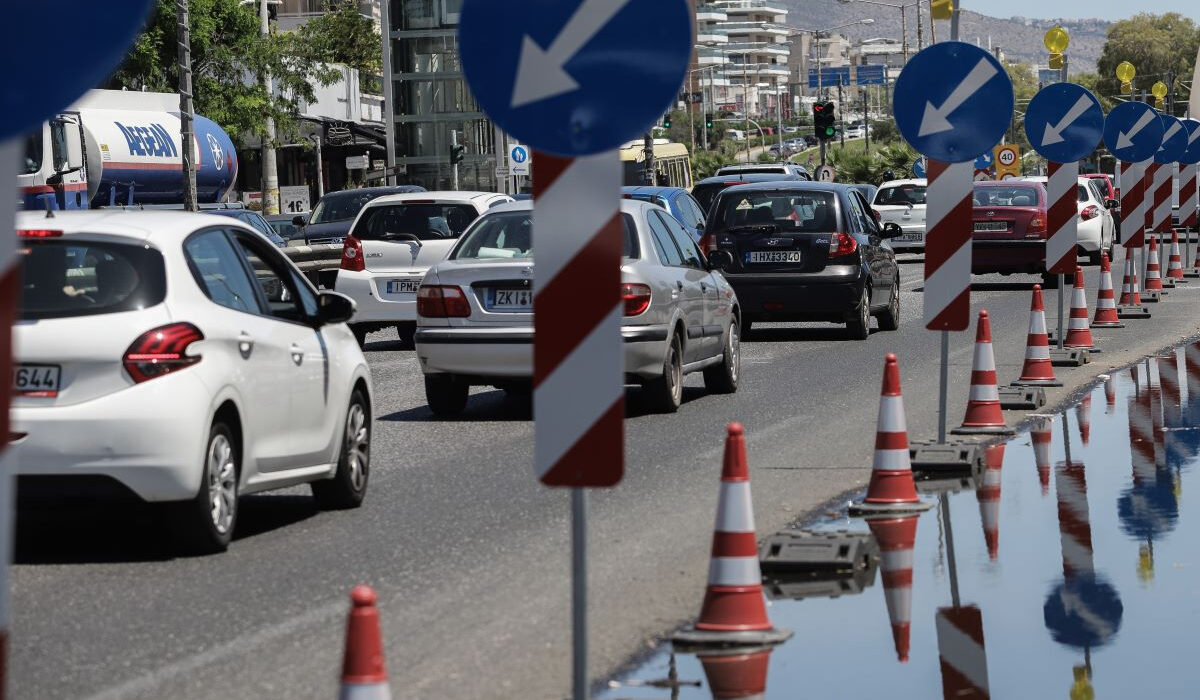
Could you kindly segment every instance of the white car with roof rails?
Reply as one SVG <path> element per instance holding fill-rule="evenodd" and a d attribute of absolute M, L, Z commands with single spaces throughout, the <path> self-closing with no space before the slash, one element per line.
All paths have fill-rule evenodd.
<path fill-rule="evenodd" d="M 1088 265 L 1101 265 L 1103 253 L 1107 253 L 1111 262 L 1117 237 L 1115 220 L 1096 179 L 1079 177 L 1077 183 L 1077 252 L 1087 257 Z M 1047 187 L 1049 179 L 1045 176 L 1026 176 L 1018 179 L 1039 183 Z"/>
<path fill-rule="evenodd" d="M 879 216 L 879 224 L 894 223 L 900 226 L 902 234 L 888 242 L 896 252 L 923 252 L 925 247 L 926 217 L 926 196 L 927 180 L 923 178 L 908 179 L 888 181 L 880 185 L 871 207 Z"/>
<path fill-rule="evenodd" d="M 434 191 L 381 196 L 367 203 L 358 214 L 343 244 L 343 253 L 334 289 L 356 301 L 357 309 L 350 325 L 361 345 L 369 332 L 395 326 L 403 345 L 410 345 L 416 325 L 416 294 L 422 278 L 430 267 L 444 258 L 470 224 L 481 214 L 493 207 L 513 201 L 510 196 L 488 192 L 451 191 Z"/>
<path fill-rule="evenodd" d="M 532 202 L 517 202 L 495 208 L 479 219 L 464 235 L 447 259 L 430 268 L 419 291 L 416 353 L 425 377 L 426 396 L 431 410 L 438 416 L 455 416 L 465 408 L 470 386 L 487 385 L 518 393 L 529 392 L 533 370 L 533 299 Z M 621 332 L 624 340 L 626 382 L 641 385 L 649 401 L 661 412 L 674 412 L 681 405 L 683 378 L 689 373 L 702 371 L 707 389 L 718 394 L 736 392 L 740 376 L 740 311 L 736 295 L 721 273 L 711 270 L 685 227 L 660 206 L 643 201 L 623 199 L 620 204 L 625 239 L 621 276 L 624 313 Z"/>
<path fill-rule="evenodd" d="M 364 356 L 345 322 L 353 314 L 353 301 L 335 292 L 318 292 L 283 254 L 248 225 L 230 218 L 191 213 L 94 211 L 17 214 L 18 244 L 22 283 L 18 319 L 13 328 L 12 421 L 8 440 L 22 497 L 63 506 L 66 498 L 127 499 L 166 504 L 179 541 L 194 551 L 223 551 L 234 533 L 240 495 L 309 483 L 319 508 L 358 507 L 366 492 L 370 466 L 372 381 Z"/>

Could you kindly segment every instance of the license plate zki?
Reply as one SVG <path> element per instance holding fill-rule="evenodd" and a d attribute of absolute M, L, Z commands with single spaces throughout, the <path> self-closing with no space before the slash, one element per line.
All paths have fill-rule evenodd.
<path fill-rule="evenodd" d="M 747 253 L 747 263 L 774 263 L 797 264 L 801 263 L 801 253 L 798 251 L 752 251 Z"/>
<path fill-rule="evenodd" d="M 42 365 L 18 364 L 13 367 L 12 376 L 12 390 L 18 396 L 45 398 L 52 398 L 57 396 L 60 385 L 61 368 L 57 365 Z"/>
<path fill-rule="evenodd" d="M 387 281 L 386 286 L 386 293 L 390 294 L 407 293 L 416 294 L 420 285 L 420 280 L 416 279 L 396 279 Z"/>
<path fill-rule="evenodd" d="M 492 289 L 490 294 L 491 298 L 490 308 L 510 310 L 532 310 L 533 302 L 533 291 L 528 289 Z"/>

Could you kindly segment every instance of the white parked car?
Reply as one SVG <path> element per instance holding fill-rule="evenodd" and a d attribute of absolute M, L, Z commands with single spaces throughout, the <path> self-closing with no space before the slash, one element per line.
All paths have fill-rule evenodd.
<path fill-rule="evenodd" d="M 338 293 L 316 291 L 288 259 L 251 227 L 229 218 L 189 213 L 97 211 L 59 214 L 20 213 L 17 220 L 22 269 L 21 307 L 14 331 L 13 411 L 10 441 L 19 480 L 31 493 L 135 496 L 145 502 L 166 502 L 180 540 L 196 551 L 223 551 L 235 530 L 240 495 L 308 483 L 321 508 L 358 507 L 366 492 L 370 466 L 371 372 L 345 321 L 353 314 L 353 302 Z"/>
<path fill-rule="evenodd" d="M 334 289 L 352 298 L 358 306 L 350 326 L 361 345 L 369 332 L 395 326 L 402 344 L 410 346 L 416 323 L 416 294 L 422 278 L 431 265 L 443 259 L 466 228 L 482 213 L 494 206 L 512 201 L 507 195 L 485 192 L 448 191 L 411 193 L 381 196 L 367 203 L 358 214 L 343 244 L 343 254 Z"/>
<path fill-rule="evenodd" d="M 871 208 L 880 214 L 880 224 L 895 223 L 901 227 L 902 235 L 889 241 L 895 252 L 923 252 L 926 224 L 926 179 L 905 179 L 885 182 L 878 188 Z"/>
<path fill-rule="evenodd" d="M 1100 185 L 1095 179 L 1080 177 L 1077 184 L 1077 245 L 1078 253 L 1087 257 L 1089 265 L 1100 265 L 1102 253 L 1107 253 L 1111 262 L 1117 234 L 1115 220 L 1100 189 Z M 1020 179 L 1040 183 L 1045 187 L 1048 183 L 1048 178 L 1044 176 L 1029 176 Z"/>
<path fill-rule="evenodd" d="M 519 202 L 498 207 L 476 221 L 447 259 L 429 270 L 418 296 L 419 323 L 415 349 L 423 370 L 428 404 L 436 415 L 451 416 L 463 411 L 471 385 L 492 385 L 509 391 L 528 392 L 533 372 L 533 257 L 531 230 L 532 202 Z M 660 411 L 673 412 L 681 405 L 684 375 L 702 371 L 707 389 L 719 393 L 736 392 L 740 373 L 740 312 L 735 293 L 721 273 L 709 269 L 686 227 L 660 207 L 645 201 L 621 200 L 621 217 L 624 227 L 624 256 L 621 273 L 624 314 L 622 329 L 627 384 L 639 384 Z"/>

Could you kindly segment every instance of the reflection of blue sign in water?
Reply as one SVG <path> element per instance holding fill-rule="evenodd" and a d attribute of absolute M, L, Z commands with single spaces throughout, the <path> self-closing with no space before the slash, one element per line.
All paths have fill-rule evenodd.
<path fill-rule="evenodd" d="M 974 166 L 976 170 L 986 170 L 991 168 L 993 164 L 994 158 L 993 154 L 990 152 L 986 152 L 977 158 L 976 158 Z"/>
<path fill-rule="evenodd" d="M 1109 151 L 1119 160 L 1125 162 L 1139 162 L 1151 158 L 1160 147 L 1164 133 L 1164 124 L 1154 109 L 1144 103 L 1130 101 L 1116 106 L 1109 113 L 1106 119 L 1104 129 L 1104 142 Z"/>
<path fill-rule="evenodd" d="M 648 3 L 623 0 L 465 0 L 462 5 L 458 38 L 465 77 L 483 110 L 506 131 L 535 149 L 566 156 L 586 155 L 614 149 L 645 131 L 677 100 L 692 52 L 692 21 L 686 0 L 657 0 Z"/>
<path fill-rule="evenodd" d="M 1160 115 L 1164 128 L 1163 139 L 1159 149 L 1154 156 L 1155 162 L 1161 164 L 1170 164 L 1179 161 L 1184 154 L 1188 146 L 1189 135 L 1182 121 L 1174 116 L 1166 115 Z"/>
<path fill-rule="evenodd" d="M 522 146 L 516 146 L 512 148 L 511 158 L 514 163 L 520 164 L 526 162 L 528 159 L 528 151 Z"/>
<path fill-rule="evenodd" d="M 809 69 L 808 82 L 810 88 L 846 86 L 851 83 L 849 66 L 844 66 L 840 67 L 822 67 L 819 76 L 816 69 Z M 736 74 L 737 69 L 735 64 L 731 64 L 728 71 L 732 74 Z"/>
<path fill-rule="evenodd" d="M 927 174 L 924 158 L 917 158 L 912 165 L 912 171 L 915 178 L 925 178 Z"/>
<path fill-rule="evenodd" d="M 1115 588 L 1097 575 L 1080 575 L 1064 581 L 1056 586 L 1048 595 L 1043 609 L 1045 626 L 1050 630 L 1055 641 L 1062 644 L 1083 648 L 1096 648 L 1110 641 L 1120 628 L 1123 614 L 1123 605 Z"/>
<path fill-rule="evenodd" d="M 885 66 L 881 65 L 861 65 L 856 68 L 856 85 L 882 85 L 886 83 L 885 72 Z"/>
<path fill-rule="evenodd" d="M 1156 469 L 1156 477 L 1153 482 L 1137 484 L 1124 492 L 1118 499 L 1118 514 L 1122 531 L 1138 540 L 1156 539 L 1174 529 L 1179 518 L 1178 504 L 1173 491 L 1173 475 L 1168 469 Z"/>
<path fill-rule="evenodd" d="M 1072 83 L 1055 83 L 1040 90 L 1030 102 L 1025 118 L 1025 131 L 1034 149 L 1049 161 L 1067 163 L 1080 160 L 1091 154 L 1103 137 L 1104 115 L 1098 99 L 1087 89 Z"/>
<path fill-rule="evenodd" d="M 1188 133 L 1188 145 L 1183 156 L 1178 160 L 1182 164 L 1193 164 L 1200 163 L 1200 121 L 1193 119 L 1187 119 L 1183 121 L 1184 126 Z"/>
<path fill-rule="evenodd" d="M 909 61 L 896 82 L 893 104 L 897 126 L 906 140 L 920 153 L 944 162 L 971 162 L 999 142 L 1009 125 L 1014 103 L 1013 89 L 1004 67 L 987 51 L 963 42 L 942 42 L 924 49 Z"/>

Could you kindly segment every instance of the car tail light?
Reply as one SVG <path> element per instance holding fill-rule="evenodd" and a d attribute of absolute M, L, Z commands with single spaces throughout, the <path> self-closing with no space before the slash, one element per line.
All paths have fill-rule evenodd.
<path fill-rule="evenodd" d="M 624 283 L 621 287 L 621 292 L 624 305 L 624 316 L 636 316 L 646 311 L 650 304 L 652 295 L 650 287 L 644 284 L 628 283 Z"/>
<path fill-rule="evenodd" d="M 198 328 L 189 323 L 174 323 L 147 331 L 134 341 L 126 351 L 122 359 L 124 367 L 136 384 L 156 378 L 199 362 L 201 356 L 188 356 L 185 351 L 192 343 L 204 340 L 204 336 Z"/>
<path fill-rule="evenodd" d="M 346 270 L 351 271 L 360 272 L 365 270 L 365 260 L 362 245 L 359 239 L 354 236 L 347 236 L 344 240 L 340 268 Z"/>
<path fill-rule="evenodd" d="M 1047 233 L 1047 213 L 1039 211 L 1031 218 L 1027 227 L 1026 232 L 1027 237 L 1037 237 L 1041 234 Z"/>
<path fill-rule="evenodd" d="M 462 289 L 457 286 L 431 285 L 422 285 L 419 289 L 417 295 L 417 311 L 420 316 L 430 318 L 469 317 L 471 313 L 470 306 Z"/>
<path fill-rule="evenodd" d="M 1080 216 L 1083 221 L 1087 221 L 1094 218 L 1099 215 L 1099 208 L 1094 205 L 1089 205 L 1081 212 Z"/>
<path fill-rule="evenodd" d="M 60 230 L 38 229 L 18 229 L 17 232 L 18 237 L 36 239 L 61 237 L 64 233 Z"/>
<path fill-rule="evenodd" d="M 705 233 L 701 238 L 699 242 L 699 246 L 701 250 L 706 256 L 716 251 L 717 249 L 717 240 L 715 234 L 709 233 Z"/>
<path fill-rule="evenodd" d="M 857 251 L 858 245 L 857 241 L 851 235 L 841 232 L 831 234 L 830 246 L 828 257 L 830 258 L 841 257 L 853 254 Z"/>

